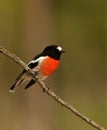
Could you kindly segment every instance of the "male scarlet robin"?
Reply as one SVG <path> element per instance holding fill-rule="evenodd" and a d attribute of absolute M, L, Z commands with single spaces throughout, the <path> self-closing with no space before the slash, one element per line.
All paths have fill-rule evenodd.
<path fill-rule="evenodd" d="M 42 80 L 46 79 L 49 76 L 56 70 L 59 65 L 60 61 L 61 54 L 64 53 L 64 52 L 60 46 L 54 45 L 50 45 L 52 46 L 48 46 L 41 52 L 43 53 L 41 53 L 36 56 L 27 64 L 33 71 L 37 73 L 38 77 Z M 29 80 L 29 82 L 26 86 L 25 89 L 29 88 L 31 86 L 36 83 L 36 81 L 32 79 L 32 77 L 28 75 L 29 74 L 25 71 L 27 70 L 23 70 L 23 72 L 19 75 L 15 81 L 15 82 L 10 89 L 10 92 L 14 92 L 24 81 Z"/>

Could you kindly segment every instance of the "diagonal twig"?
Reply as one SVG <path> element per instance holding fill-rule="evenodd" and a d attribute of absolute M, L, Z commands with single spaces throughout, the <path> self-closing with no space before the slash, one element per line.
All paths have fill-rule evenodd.
<path fill-rule="evenodd" d="M 42 81 L 38 78 L 38 81 L 37 81 L 41 88 L 51 97 L 63 106 L 72 112 L 77 116 L 83 120 L 87 123 L 91 125 L 93 127 L 99 130 L 105 130 L 105 128 L 104 128 L 98 124 L 94 121 L 80 113 L 77 109 L 65 101 L 55 94 L 52 90 L 48 89 L 44 82 Z M 30 74 L 32 78 L 37 80 L 37 77 L 35 77 L 35 72 L 31 69 L 19 58 L 14 54 L 9 51 L 2 46 L 0 46 L 0 53 L 1 53 L 6 56 L 10 58 L 22 67 L 29 73 L 27 74 Z"/>

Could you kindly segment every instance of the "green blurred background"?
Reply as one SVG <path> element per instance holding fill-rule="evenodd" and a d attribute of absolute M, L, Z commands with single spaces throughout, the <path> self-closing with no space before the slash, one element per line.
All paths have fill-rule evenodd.
<path fill-rule="evenodd" d="M 45 81 L 52 90 L 57 94 L 68 102 L 76 107 L 80 112 L 89 117 L 101 125 L 105 127 L 106 125 L 106 106 L 105 67 L 106 69 L 105 60 L 105 48 L 106 50 L 105 41 L 105 5 L 106 7 L 105 1 L 101 0 L 94 0 L 90 1 L 80 0 L 82 1 L 76 0 L 32 0 L 1 0 L 0 5 L 0 44 L 2 45 L 18 56 L 27 63 L 30 59 L 42 50 L 45 46 L 53 44 L 57 44 L 63 47 L 66 52 L 67 53 L 62 56 L 62 60 L 59 68 L 50 78 Z M 25 91 L 23 88 L 25 85 L 19 89 L 16 93 L 12 94 L 8 91 L 10 86 L 13 84 L 15 79 L 22 70 L 23 69 L 11 60 L 7 58 L 0 54 L 0 129 L 3 130 L 72 130 L 92 130 L 96 129 L 92 127 L 61 106 L 43 92 L 37 85 Z"/>

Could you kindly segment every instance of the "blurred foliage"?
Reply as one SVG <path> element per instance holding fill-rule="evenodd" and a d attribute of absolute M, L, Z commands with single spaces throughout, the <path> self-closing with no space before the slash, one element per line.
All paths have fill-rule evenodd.
<path fill-rule="evenodd" d="M 105 10 L 106 2 L 102 0 L 95 0 L 91 1 L 79 0 L 65 0 L 45 0 L 47 1 L 41 0 L 13 0 L 1 0 L 0 5 L 0 43 L 5 47 L 20 57 L 23 61 L 28 62 L 34 55 L 42 50 L 46 46 L 52 44 L 57 44 L 62 46 L 66 52 L 62 57 L 61 63 L 58 69 L 50 78 L 45 81 L 48 85 L 52 89 L 60 96 L 67 101 L 75 106 L 79 111 L 88 116 L 99 123 L 105 127 L 106 123 L 106 88 L 105 84 L 106 80 L 106 60 L 105 62 L 106 54 L 106 37 L 105 16 L 106 18 Z M 25 129 L 27 130 L 32 129 L 43 130 L 66 130 L 70 129 L 77 130 L 77 129 L 84 130 L 95 130 L 93 128 L 64 108 L 58 104 L 45 94 L 43 94 L 41 89 L 37 86 L 33 87 L 26 91 L 21 87 L 15 94 L 10 94 L 8 90 L 22 69 L 18 65 L 12 61 L 1 55 L 0 56 L 0 100 L 1 105 L 0 110 L 0 116 L 1 114 L 0 123 L 1 121 L 0 129 L 5 130 L 21 130 Z"/>

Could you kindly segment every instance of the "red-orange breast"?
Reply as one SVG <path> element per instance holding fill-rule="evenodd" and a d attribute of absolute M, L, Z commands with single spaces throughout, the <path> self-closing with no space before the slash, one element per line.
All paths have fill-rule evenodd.
<path fill-rule="evenodd" d="M 51 58 L 52 57 L 48 57 L 48 58 L 44 60 L 41 64 L 40 71 L 41 74 L 47 76 L 51 75 L 57 68 L 59 66 L 59 62 L 61 61 Z"/>

